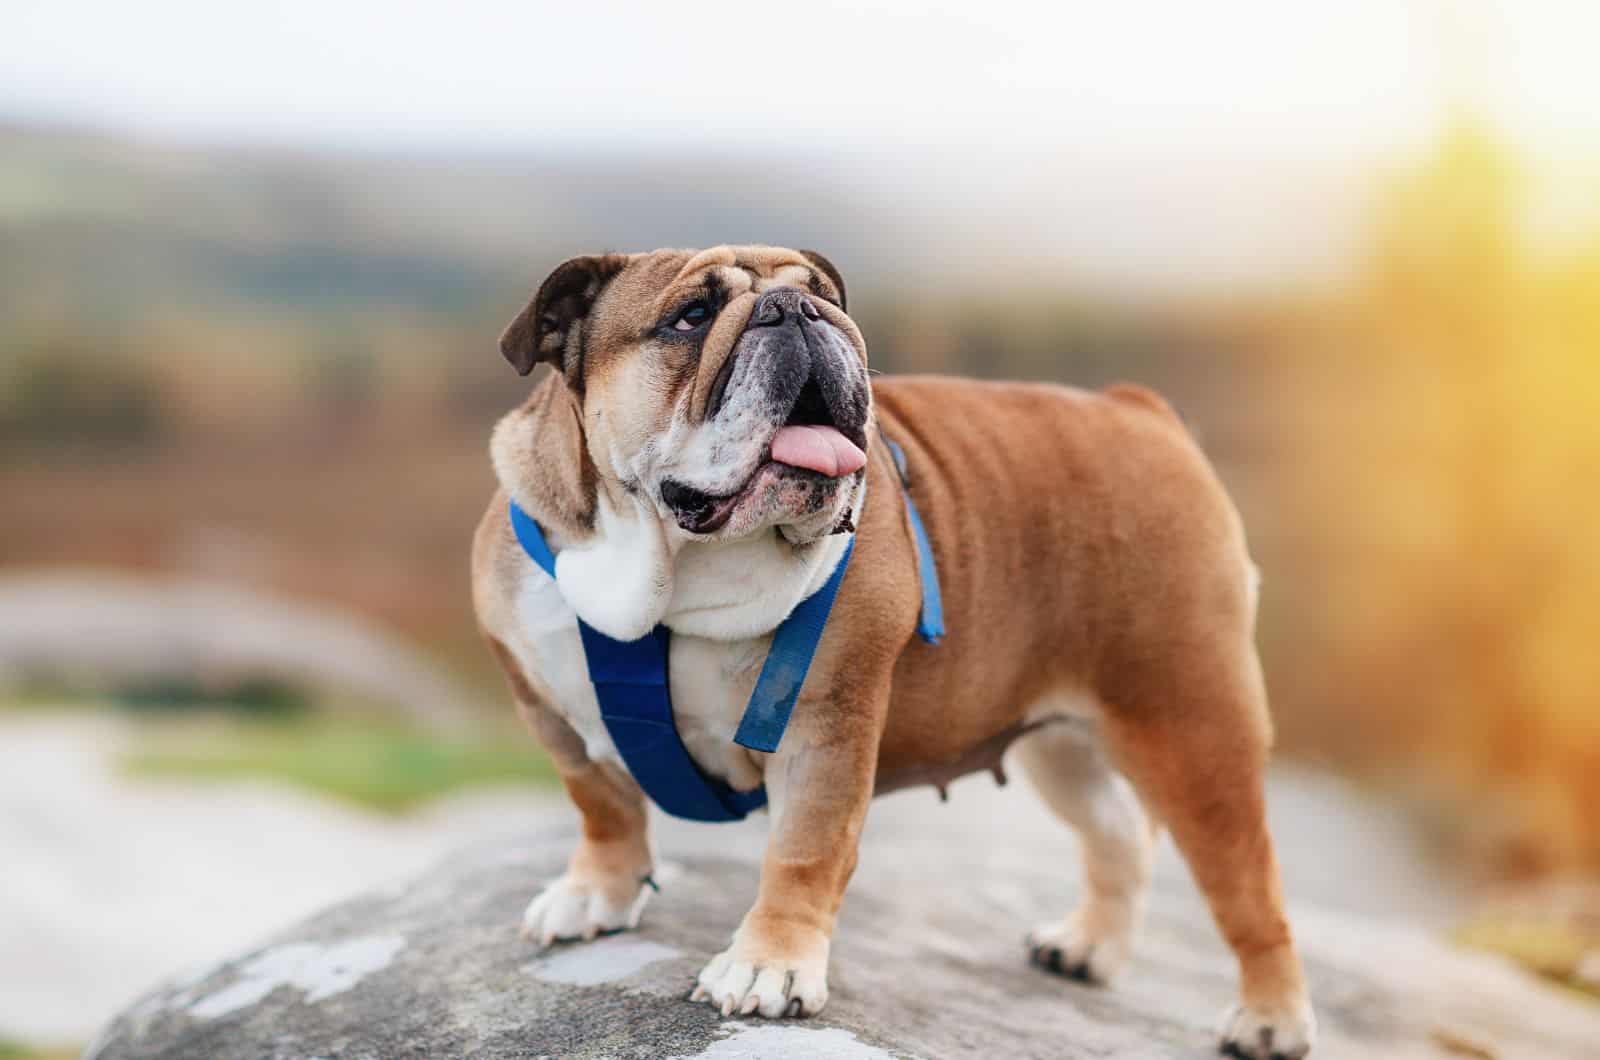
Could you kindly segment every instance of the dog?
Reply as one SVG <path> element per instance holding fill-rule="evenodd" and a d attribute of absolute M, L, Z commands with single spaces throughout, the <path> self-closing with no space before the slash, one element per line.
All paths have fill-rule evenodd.
<path fill-rule="evenodd" d="M 583 825 L 567 871 L 528 905 L 522 931 L 543 944 L 635 927 L 653 882 L 646 799 L 602 721 L 578 623 L 622 643 L 669 629 L 671 723 L 700 773 L 740 793 L 766 786 L 771 828 L 757 898 L 723 951 L 708 962 L 689 995 L 728 1014 L 813 1015 L 826 1004 L 830 941 L 872 796 L 998 766 L 1009 746 L 1047 806 L 1079 832 L 1086 887 L 1075 911 L 1027 936 L 1033 962 L 1071 978 L 1106 983 L 1127 963 L 1140 921 L 1159 829 L 1170 830 L 1240 966 L 1240 1000 L 1222 1020 L 1221 1048 L 1241 1057 L 1304 1057 L 1316 1027 L 1287 918 L 1265 815 L 1263 773 L 1272 733 L 1254 640 L 1256 580 L 1239 517 L 1200 448 L 1159 395 L 1129 384 L 1098 391 L 934 377 L 872 378 L 840 273 L 822 254 L 763 245 L 579 257 L 557 266 L 502 335 L 501 352 L 520 373 L 551 366 L 524 404 L 497 423 L 490 446 L 499 485 L 473 540 L 475 612 L 526 723 L 553 759 Z M 776 628 L 848 562 L 782 741 L 770 754 L 733 742 Z M 947 628 L 938 644 L 916 636 L 923 599 L 916 516 L 930 545 Z M 513 525 L 513 502 L 542 532 L 556 558 L 554 578 L 533 561 Z M 888 440 L 904 453 L 903 477 Z"/>

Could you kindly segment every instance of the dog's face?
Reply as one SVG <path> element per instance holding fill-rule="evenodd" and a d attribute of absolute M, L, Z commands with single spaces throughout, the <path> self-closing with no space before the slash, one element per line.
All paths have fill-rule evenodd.
<path fill-rule="evenodd" d="M 562 397 L 577 411 L 545 415 L 582 424 L 581 450 L 543 456 L 592 463 L 573 472 L 593 490 L 603 483 L 654 506 L 662 519 L 686 535 L 712 540 L 740 537 L 775 527 L 792 543 L 801 544 L 829 535 L 848 514 L 865 461 L 870 404 L 864 341 L 846 312 L 844 284 L 830 263 L 813 252 L 767 247 L 720 247 L 700 252 L 672 250 L 572 259 L 556 269 L 502 337 L 501 350 L 522 374 L 547 361 L 562 375 Z"/>

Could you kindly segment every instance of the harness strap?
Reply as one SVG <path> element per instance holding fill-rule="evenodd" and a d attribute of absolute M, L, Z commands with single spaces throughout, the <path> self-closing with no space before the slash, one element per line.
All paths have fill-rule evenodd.
<path fill-rule="evenodd" d="M 674 723 L 668 674 L 670 631 L 662 624 L 637 641 L 618 641 L 591 627 L 579 617 L 577 626 L 603 721 L 620 757 L 641 789 L 664 811 L 678 817 L 706 821 L 738 820 L 767 803 L 764 785 L 745 792 L 701 771 L 683 743 Z M 775 631 L 753 694 L 733 739 L 739 745 L 769 754 L 778 750 L 853 553 L 853 536 L 826 583 L 791 612 Z M 931 544 L 910 494 L 904 452 L 884 436 L 895 462 L 916 546 L 922 595 L 918 633 L 931 644 L 944 634 L 941 596 Z M 536 521 L 512 500 L 509 506 L 512 528 L 524 551 L 554 580 L 556 560 Z"/>
<path fill-rule="evenodd" d="M 736 743 L 751 749 L 768 753 L 775 752 L 786 729 L 800 690 L 820 641 L 827 620 L 853 551 L 853 535 L 846 543 L 844 552 L 824 586 L 799 604 L 776 630 L 750 702 L 734 737 Z"/>
<path fill-rule="evenodd" d="M 635 641 L 619 641 L 598 631 L 579 618 L 578 625 L 590 679 L 593 684 L 602 720 L 620 756 L 638 785 L 664 811 L 676 817 L 704 821 L 738 821 L 767 802 L 764 786 L 741 792 L 721 780 L 704 774 L 683 744 L 675 726 L 668 683 L 669 629 L 659 625 L 649 634 Z M 555 560 L 537 523 L 513 501 L 509 507 L 514 532 L 524 549 L 546 573 L 555 578 Z"/>
<path fill-rule="evenodd" d="M 910 480 L 905 453 L 898 444 L 880 432 L 880 436 L 890 451 L 900 480 L 902 493 L 916 546 L 922 603 L 919 617 L 918 632 L 924 641 L 935 645 L 945 633 L 941 591 L 931 543 L 910 491 Z"/>

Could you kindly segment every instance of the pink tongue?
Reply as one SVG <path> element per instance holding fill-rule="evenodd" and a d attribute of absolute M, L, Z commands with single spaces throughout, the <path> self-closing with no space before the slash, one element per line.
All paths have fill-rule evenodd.
<path fill-rule="evenodd" d="M 865 465 L 866 457 L 862 450 L 831 426 L 785 426 L 778 430 L 771 441 L 771 456 L 774 461 L 796 467 L 809 469 L 830 477 L 838 477 L 852 473 Z"/>

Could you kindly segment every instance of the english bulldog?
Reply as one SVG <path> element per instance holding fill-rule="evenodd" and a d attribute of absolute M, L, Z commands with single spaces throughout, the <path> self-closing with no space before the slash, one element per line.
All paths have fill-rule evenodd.
<path fill-rule="evenodd" d="M 1080 834 L 1085 884 L 1076 910 L 1029 933 L 1026 951 L 1042 969 L 1094 984 L 1111 980 L 1130 959 L 1161 827 L 1170 830 L 1240 966 L 1240 998 L 1221 1024 L 1222 1050 L 1250 1058 L 1303 1057 L 1314 1042 L 1314 1019 L 1285 911 L 1264 808 L 1263 773 L 1272 733 L 1253 636 L 1257 586 L 1239 517 L 1201 450 L 1160 396 L 1129 384 L 1094 393 L 1060 386 L 928 377 L 872 378 L 839 272 L 820 254 L 758 245 L 579 257 L 556 267 L 504 333 L 500 349 L 518 372 L 552 369 L 494 430 L 490 451 L 500 487 L 474 537 L 475 610 L 527 724 L 551 756 L 582 821 L 568 870 L 530 902 L 521 927 L 537 943 L 589 938 L 637 925 L 654 865 L 645 798 L 609 738 L 586 667 L 577 619 L 619 641 L 670 629 L 670 692 L 676 730 L 699 770 L 742 791 L 766 784 L 771 826 L 757 897 L 723 952 L 710 959 L 689 994 L 728 1015 L 807 1016 L 824 1008 L 831 937 L 872 796 L 994 767 L 1009 748 L 1049 808 Z M 756 753 L 732 741 L 776 626 L 829 578 L 853 538 L 853 553 L 787 731 L 775 753 Z M 935 645 L 914 636 L 921 599 L 915 538 L 886 436 L 904 447 L 909 486 L 935 555 L 948 633 Z M 520 547 L 507 513 L 512 500 L 537 522 L 558 558 L 552 579 Z"/>

